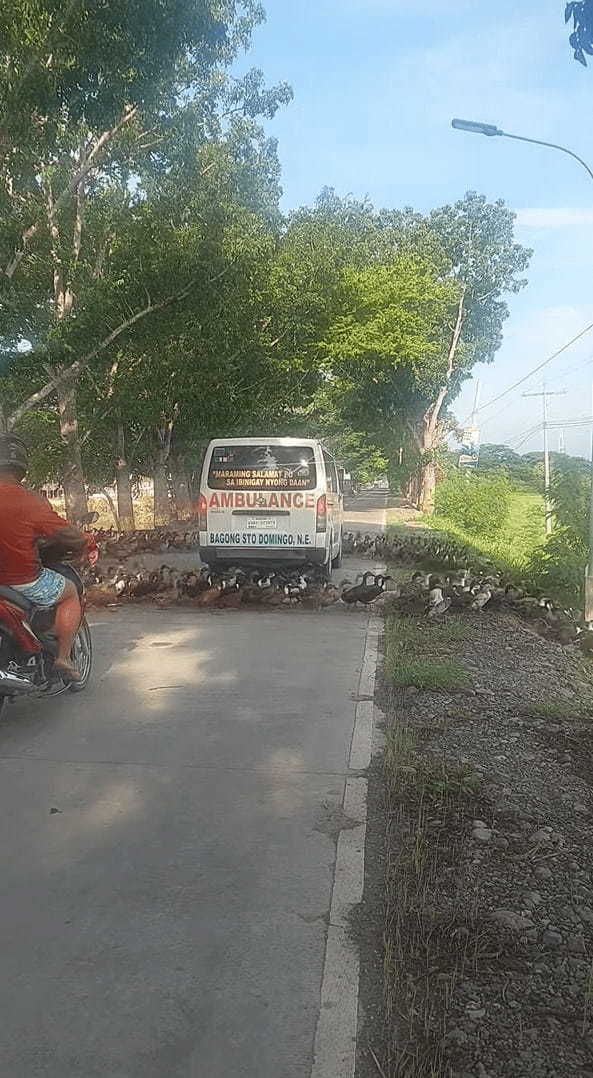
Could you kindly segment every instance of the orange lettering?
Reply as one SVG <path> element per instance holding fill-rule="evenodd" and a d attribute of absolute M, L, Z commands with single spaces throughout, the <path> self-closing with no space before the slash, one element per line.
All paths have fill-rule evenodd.
<path fill-rule="evenodd" d="M 300 493 L 296 493 L 292 496 L 293 504 L 294 508 L 298 508 L 299 509 L 303 508 L 304 496 Z"/>

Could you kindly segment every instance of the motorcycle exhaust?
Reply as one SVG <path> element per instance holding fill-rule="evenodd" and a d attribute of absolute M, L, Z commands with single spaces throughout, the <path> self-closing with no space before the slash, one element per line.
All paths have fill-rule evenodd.
<path fill-rule="evenodd" d="M 36 687 L 30 679 L 15 673 L 0 669 L 0 696 L 25 695 L 36 691 Z"/>

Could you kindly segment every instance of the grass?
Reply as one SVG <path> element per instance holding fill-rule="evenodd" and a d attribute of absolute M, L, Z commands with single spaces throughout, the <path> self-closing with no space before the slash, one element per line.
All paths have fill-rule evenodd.
<path fill-rule="evenodd" d="M 438 662 L 427 660 L 396 660 L 390 674 L 392 682 L 396 687 L 415 687 L 420 690 L 431 691 L 444 691 L 455 692 L 468 686 L 469 680 L 467 672 L 461 663 L 456 661 Z"/>
<path fill-rule="evenodd" d="M 557 699 L 552 699 L 547 701 L 531 703 L 528 707 L 525 712 L 533 717 L 552 720 L 569 718 L 574 714 L 575 706 L 570 704 L 567 700 Z"/>
<path fill-rule="evenodd" d="M 417 751 L 414 732 L 394 722 L 387 731 L 384 768 L 386 781 L 388 830 L 386 876 L 387 888 L 384 965 L 384 979 L 388 1037 L 385 1074 L 409 1078 L 444 1078 L 450 1071 L 443 1044 L 452 1000 L 459 982 L 470 977 L 481 961 L 485 946 L 471 908 L 465 900 L 463 885 L 458 890 L 458 898 L 452 904 L 441 899 L 443 871 L 457 871 L 470 820 L 478 813 L 476 776 L 468 768 L 442 758 L 435 759 Z"/>
<path fill-rule="evenodd" d="M 394 687 L 414 687 L 420 690 L 456 692 L 470 685 L 470 675 L 460 661 L 447 657 L 449 646 L 467 638 L 470 629 L 461 620 L 453 618 L 441 624 L 420 624 L 402 619 L 391 619 L 386 628 L 385 675 Z"/>
<path fill-rule="evenodd" d="M 133 499 L 135 522 L 136 529 L 151 529 L 153 525 L 153 500 L 151 495 L 141 494 Z M 105 497 L 99 494 L 95 494 L 88 497 L 89 511 L 98 512 L 98 521 L 92 526 L 99 529 L 110 529 L 116 527 L 113 514 Z M 53 505 L 59 513 L 64 514 L 65 510 L 64 499 L 51 499 Z"/>
<path fill-rule="evenodd" d="M 526 709 L 526 714 L 538 718 L 553 720 L 568 720 L 576 718 L 586 718 L 590 716 L 593 705 L 593 697 L 586 697 L 581 700 L 574 701 L 558 698 L 532 703 Z"/>
<path fill-rule="evenodd" d="M 515 491 L 511 496 L 509 517 L 495 537 L 471 534 L 449 519 L 435 516 L 423 518 L 423 524 L 430 529 L 450 535 L 471 547 L 506 571 L 515 575 L 525 573 L 532 555 L 545 542 L 543 507 L 543 498 L 538 494 L 531 492 Z"/>

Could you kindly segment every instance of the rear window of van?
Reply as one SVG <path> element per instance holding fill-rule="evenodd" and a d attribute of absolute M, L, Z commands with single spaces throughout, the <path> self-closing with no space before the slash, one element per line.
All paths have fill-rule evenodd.
<path fill-rule="evenodd" d="M 317 484 L 317 472 L 313 449 L 309 447 L 269 445 L 235 445 L 214 447 L 209 465 L 208 484 L 210 488 L 224 490 L 232 489 L 261 490 L 313 490 Z"/>

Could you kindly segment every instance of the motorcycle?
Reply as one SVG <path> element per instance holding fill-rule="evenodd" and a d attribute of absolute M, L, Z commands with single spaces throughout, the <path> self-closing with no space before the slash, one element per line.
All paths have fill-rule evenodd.
<path fill-rule="evenodd" d="M 91 675 L 93 654 L 91 633 L 85 614 L 85 587 L 79 572 L 70 564 L 57 559 L 67 557 L 67 553 L 48 544 L 39 553 L 43 565 L 54 570 L 74 582 L 81 600 L 82 618 L 72 649 L 71 659 L 81 679 L 75 682 L 65 681 L 54 666 L 57 650 L 57 639 L 54 632 L 55 607 L 49 610 L 38 610 L 16 590 L 0 585 L 0 712 L 6 701 L 26 695 L 53 697 L 69 691 L 80 692 L 86 688 Z"/>

